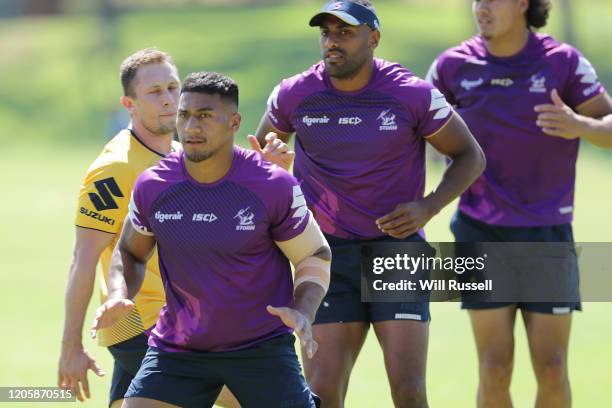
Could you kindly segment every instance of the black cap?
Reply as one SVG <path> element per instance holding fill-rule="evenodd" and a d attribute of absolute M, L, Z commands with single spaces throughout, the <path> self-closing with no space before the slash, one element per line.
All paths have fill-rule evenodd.
<path fill-rule="evenodd" d="M 325 4 L 321 12 L 312 17 L 309 23 L 310 26 L 319 26 L 324 18 L 328 15 L 332 15 L 338 18 L 347 24 L 355 26 L 366 24 L 373 30 L 380 30 L 380 23 L 377 16 L 373 11 L 366 7 L 356 3 L 348 1 L 337 1 Z"/>

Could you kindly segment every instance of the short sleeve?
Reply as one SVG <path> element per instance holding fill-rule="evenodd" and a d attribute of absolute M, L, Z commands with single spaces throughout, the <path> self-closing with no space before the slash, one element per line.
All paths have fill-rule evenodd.
<path fill-rule="evenodd" d="M 457 105 L 456 101 L 453 94 L 450 89 L 450 87 L 446 84 L 444 72 L 445 67 L 444 60 L 442 56 L 435 60 L 434 60 L 428 72 L 426 77 L 426 81 L 431 84 L 441 92 L 445 97 L 448 102 L 453 105 Z"/>
<path fill-rule="evenodd" d="M 131 224 L 137 231 L 144 235 L 153 236 L 153 235 L 148 218 L 148 211 L 147 204 L 144 193 L 143 182 L 142 183 L 143 177 L 141 176 L 134 187 L 129 205 L 129 211 L 128 213 Z"/>
<path fill-rule="evenodd" d="M 295 129 L 293 127 L 291 123 L 291 114 L 288 110 L 288 96 L 287 81 L 285 80 L 275 87 L 268 98 L 267 105 L 267 116 L 274 127 L 278 130 L 285 133 L 293 133 Z"/>
<path fill-rule="evenodd" d="M 277 181 L 275 201 L 271 213 L 271 224 L 270 228 L 272 239 L 279 242 L 286 241 L 295 237 L 303 232 L 309 220 L 310 215 L 305 198 L 298 181 L 288 173 L 283 174 Z"/>
<path fill-rule="evenodd" d="M 447 101 L 445 97 L 436 87 L 425 81 L 419 80 L 418 85 L 418 93 L 419 97 L 414 99 L 415 106 L 412 107 L 413 114 L 415 115 L 417 120 L 416 135 L 425 138 L 432 136 L 444 127 L 448 123 L 451 118 L 453 113 L 453 109 Z"/>
<path fill-rule="evenodd" d="M 561 93 L 562 99 L 571 107 L 575 109 L 576 107 L 598 95 L 606 91 L 598 78 L 596 71 L 588 59 L 581 55 L 579 51 L 570 46 L 569 55 L 570 75 L 565 88 Z"/>
<path fill-rule="evenodd" d="M 118 233 L 128 210 L 129 196 L 133 179 L 129 168 L 123 163 L 106 163 L 99 165 L 92 165 L 85 177 L 80 190 L 75 224 L 80 227 L 94 229 L 113 234 Z"/>

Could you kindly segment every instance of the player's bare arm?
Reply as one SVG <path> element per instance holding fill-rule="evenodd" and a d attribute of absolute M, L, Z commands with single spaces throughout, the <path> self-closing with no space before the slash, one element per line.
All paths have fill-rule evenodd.
<path fill-rule="evenodd" d="M 562 100 L 557 91 L 553 90 L 551 94 L 551 104 L 538 105 L 534 108 L 539 114 L 536 123 L 546 135 L 568 139 L 583 138 L 593 144 L 602 147 L 612 147 L 612 100 L 607 93 L 601 94 L 581 104 L 575 111 Z"/>
<path fill-rule="evenodd" d="M 413 234 L 426 225 L 428 221 L 469 187 L 476 178 L 481 174 L 485 167 L 485 157 L 480 147 L 459 115 L 454 114 L 447 125 L 436 133 L 428 137 L 427 141 L 437 150 L 452 160 L 436 190 L 421 200 L 407 203 L 401 203 L 391 212 L 380 218 L 376 222 L 381 231 L 393 237 L 401 239 Z"/>
<path fill-rule="evenodd" d="M 89 353 L 83 346 L 82 335 L 84 320 L 95 282 L 96 267 L 100 254 L 112 241 L 114 234 L 80 227 L 76 227 L 76 238 L 65 296 L 65 319 L 58 373 L 58 387 L 72 390 L 79 401 L 84 401 L 83 396 L 90 399 L 90 393 L 87 375 L 87 371 L 90 369 L 99 376 L 105 375 L 103 371 Z"/>
<path fill-rule="evenodd" d="M 146 235 L 137 231 L 127 217 L 124 225 L 119 242 L 113 253 L 109 274 L 108 291 L 107 301 L 97 309 L 92 328 L 92 337 L 95 337 L 96 331 L 101 328 L 108 327 L 128 315 L 135 305 L 131 300 L 139 291 L 145 276 L 146 268 L 146 263 L 151 256 L 156 243 L 154 235 Z"/>
<path fill-rule="evenodd" d="M 291 140 L 292 133 L 283 132 L 275 128 L 268 116 L 267 111 L 262 117 L 259 124 L 255 134 L 255 137 L 262 147 L 266 144 L 266 136 L 271 133 L 276 134 L 279 139 L 285 143 L 287 143 Z"/>
<path fill-rule="evenodd" d="M 312 325 L 318 308 L 329 286 L 331 259 L 331 250 L 311 214 L 310 219 L 304 231 L 293 239 L 283 242 L 277 242 L 277 245 L 294 266 L 295 270 L 294 289 L 294 308 L 268 306 L 268 312 L 280 318 L 284 324 L 293 329 L 300 339 L 301 345 L 310 359 L 315 354 L 318 346 L 312 335 Z"/>

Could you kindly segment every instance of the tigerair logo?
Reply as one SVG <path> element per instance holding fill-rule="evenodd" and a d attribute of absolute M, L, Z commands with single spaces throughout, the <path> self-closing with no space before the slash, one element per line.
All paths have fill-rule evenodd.
<path fill-rule="evenodd" d="M 182 219 L 183 215 L 179 210 L 175 213 L 162 213 L 158 210 L 155 214 L 155 219 L 161 223 L 162 223 L 166 221 L 177 221 Z"/>
<path fill-rule="evenodd" d="M 320 117 L 314 117 L 304 116 L 302 120 L 302 122 L 308 126 L 309 127 L 313 125 L 314 124 L 325 124 L 329 123 L 330 119 L 326 116 Z"/>
<path fill-rule="evenodd" d="M 391 108 L 380 113 L 377 119 L 382 122 L 379 128 L 380 131 L 391 131 L 399 129 L 395 120 L 397 116 L 393 113 Z"/>
<path fill-rule="evenodd" d="M 254 212 L 250 211 L 250 207 L 239 210 L 234 217 L 234 219 L 238 218 L 239 222 L 237 226 L 236 225 L 236 230 L 243 231 L 250 231 L 255 230 L 255 224 L 253 220 L 254 218 Z"/>
<path fill-rule="evenodd" d="M 300 186 L 293 186 L 293 201 L 291 207 L 292 210 L 295 210 L 291 218 L 297 219 L 297 221 L 293 228 L 293 229 L 297 229 L 305 219 L 308 213 L 308 210 L 305 198 L 301 190 Z"/>
<path fill-rule="evenodd" d="M 103 211 L 113 209 L 119 208 L 114 198 L 115 197 L 124 197 L 124 196 L 114 178 L 111 177 L 94 182 L 94 186 L 98 193 L 88 193 L 90 199 L 97 211 Z"/>
<path fill-rule="evenodd" d="M 479 80 L 474 80 L 472 81 L 465 79 L 460 83 L 461 87 L 468 91 L 472 89 L 482 85 L 485 81 L 481 78 L 477 79 Z"/>

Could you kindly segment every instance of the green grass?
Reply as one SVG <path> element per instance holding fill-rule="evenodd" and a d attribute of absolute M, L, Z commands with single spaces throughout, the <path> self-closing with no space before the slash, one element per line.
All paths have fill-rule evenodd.
<path fill-rule="evenodd" d="M 20 148 L 9 148 L 0 162 L 0 181 L 8 193 L 0 205 L 4 216 L 0 249 L 3 295 L 0 299 L 0 324 L 4 329 L 0 342 L 3 368 L 0 372 L 0 386 L 49 386 L 55 384 L 63 315 L 63 294 L 73 242 L 73 219 L 77 193 L 83 173 L 102 145 L 76 149 L 34 143 Z M 429 396 L 432 407 L 472 407 L 477 376 L 475 354 L 467 315 L 454 304 L 433 304 L 428 369 Z M 570 365 L 576 407 L 606 407 L 610 388 L 609 363 L 612 357 L 608 342 L 612 334 L 612 322 L 609 318 L 610 304 L 589 303 L 584 306 L 585 312 L 576 315 L 572 337 Z M 579 160 L 577 209 L 575 227 L 577 241 L 609 241 L 612 228 L 612 218 L 606 216 L 612 196 L 609 186 L 610 159 L 587 150 Z M 381 355 L 374 336 L 370 334 L 353 374 L 348 395 L 347 407 L 390 407 L 391 403 Z M 522 325 L 517 325 L 517 342 L 516 366 L 512 390 L 518 408 L 532 405 L 535 385 L 529 362 Z M 107 351 L 86 338 L 85 343 L 109 374 L 103 380 L 90 376 L 94 398 L 83 407 L 104 407 L 112 369 L 112 361 Z M 430 223 L 426 230 L 431 241 L 451 241 L 448 225 L 454 206 L 450 206 Z M 429 189 L 440 178 L 440 169 L 435 167 L 430 170 Z M 96 294 L 85 323 L 91 322 L 93 310 L 98 303 Z"/>

